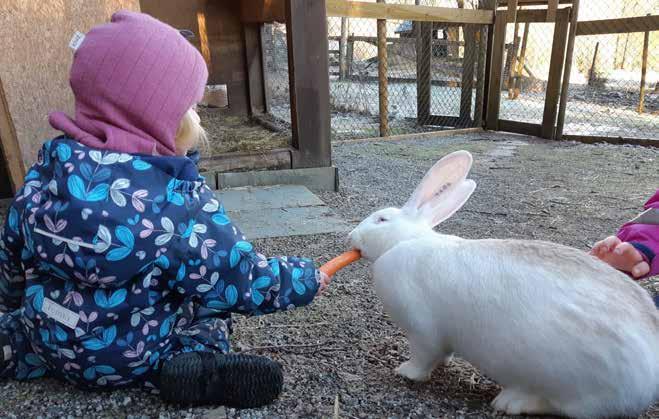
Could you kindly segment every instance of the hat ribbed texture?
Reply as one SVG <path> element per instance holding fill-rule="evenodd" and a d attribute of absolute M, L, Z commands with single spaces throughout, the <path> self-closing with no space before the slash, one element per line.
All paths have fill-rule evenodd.
<path fill-rule="evenodd" d="M 75 97 L 75 119 L 61 112 L 55 112 L 49 115 L 50 125 L 82 143 L 91 147 L 135 154 L 176 155 L 175 134 L 184 113 L 202 98 L 208 75 L 206 64 L 202 56 L 176 29 L 145 14 L 126 11 L 120 11 L 113 15 L 110 23 L 98 26 L 89 31 L 75 54 L 70 75 L 70 84 Z"/>

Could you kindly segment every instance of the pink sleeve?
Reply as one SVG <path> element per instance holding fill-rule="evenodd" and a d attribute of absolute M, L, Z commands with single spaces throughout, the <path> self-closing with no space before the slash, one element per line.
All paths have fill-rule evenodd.
<path fill-rule="evenodd" d="M 659 275 L 659 245 L 659 225 L 638 223 L 629 222 L 622 226 L 617 235 L 623 241 L 628 242 L 635 246 L 643 255 L 645 260 L 651 265 L 650 273 L 646 276 L 652 276 Z M 653 209 L 659 210 L 659 188 L 654 195 L 650 198 L 644 206 L 646 210 Z"/>

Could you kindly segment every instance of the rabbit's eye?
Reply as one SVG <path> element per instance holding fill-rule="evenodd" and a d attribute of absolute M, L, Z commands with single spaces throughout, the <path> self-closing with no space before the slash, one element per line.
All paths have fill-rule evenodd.
<path fill-rule="evenodd" d="M 382 216 L 381 216 L 377 218 L 376 223 L 382 223 L 388 221 L 388 219 Z"/>

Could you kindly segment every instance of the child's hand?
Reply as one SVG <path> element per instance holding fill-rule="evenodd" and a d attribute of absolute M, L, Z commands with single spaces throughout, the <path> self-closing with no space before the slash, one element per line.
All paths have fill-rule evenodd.
<path fill-rule="evenodd" d="M 320 286 L 316 295 L 318 296 L 325 292 L 327 288 L 328 288 L 331 281 L 331 277 L 328 276 L 328 275 L 321 271 L 319 271 L 319 282 Z"/>
<path fill-rule="evenodd" d="M 650 267 L 648 263 L 643 259 L 643 255 L 629 243 L 623 242 L 616 236 L 610 236 L 603 240 L 596 243 L 590 253 L 617 269 L 631 274 L 636 279 L 648 274 Z"/>

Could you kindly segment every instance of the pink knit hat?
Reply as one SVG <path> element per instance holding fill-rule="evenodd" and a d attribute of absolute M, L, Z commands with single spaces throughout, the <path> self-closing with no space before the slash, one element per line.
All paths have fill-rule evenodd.
<path fill-rule="evenodd" d="M 49 121 L 52 127 L 91 147 L 135 154 L 164 155 L 176 155 L 175 137 L 180 121 L 187 110 L 201 100 L 208 76 L 208 71 L 203 57 L 176 29 L 145 14 L 121 11 L 112 16 L 111 23 L 98 26 L 90 30 L 75 53 L 69 81 L 75 97 L 75 120 L 60 111 L 49 114 Z"/>

